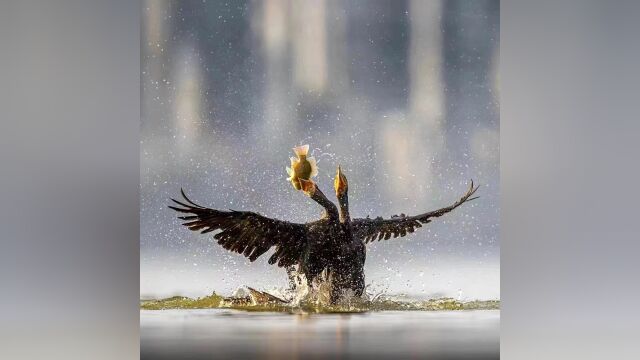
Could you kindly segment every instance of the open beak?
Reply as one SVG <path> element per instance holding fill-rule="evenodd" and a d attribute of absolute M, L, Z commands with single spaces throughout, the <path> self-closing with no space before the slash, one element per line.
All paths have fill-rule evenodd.
<path fill-rule="evenodd" d="M 338 166 L 336 174 L 334 181 L 334 188 L 336 192 L 336 195 L 340 196 L 341 195 L 345 192 L 348 186 L 347 180 L 345 175 L 342 173 L 341 168 L 342 167 Z"/>

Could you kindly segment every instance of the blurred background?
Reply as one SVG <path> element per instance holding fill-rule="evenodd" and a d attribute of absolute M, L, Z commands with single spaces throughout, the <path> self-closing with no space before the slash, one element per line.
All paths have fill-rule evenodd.
<path fill-rule="evenodd" d="M 297 222 L 313 221 L 322 213 L 319 207 L 287 183 L 285 169 L 295 145 L 309 143 L 321 171 L 316 182 L 330 196 L 336 167 L 340 163 L 348 178 L 352 217 L 415 214 L 449 205 L 465 192 L 471 179 L 480 184 L 479 200 L 460 208 L 407 237 L 368 245 L 366 280 L 372 291 L 407 295 L 418 298 L 446 296 L 462 299 L 500 299 L 499 192 L 499 1 L 311 1 L 269 0 L 265 1 L 144 1 L 142 8 L 141 51 L 140 216 L 140 297 L 145 298 L 176 295 L 201 296 L 215 291 L 226 295 L 243 284 L 263 289 L 286 286 L 285 270 L 267 264 L 269 252 L 252 264 L 241 255 L 225 251 L 211 237 L 187 231 L 168 207 L 170 197 L 178 197 L 181 186 L 195 202 L 214 208 L 256 211 L 266 216 Z"/>

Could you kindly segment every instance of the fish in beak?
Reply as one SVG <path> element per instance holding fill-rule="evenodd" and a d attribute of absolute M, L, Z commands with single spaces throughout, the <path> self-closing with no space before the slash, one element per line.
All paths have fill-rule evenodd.
<path fill-rule="evenodd" d="M 303 145 L 292 148 L 297 157 L 290 157 L 291 167 L 287 167 L 286 169 L 288 176 L 287 181 L 290 181 L 296 190 L 302 190 L 302 185 L 300 180 L 309 180 L 313 177 L 318 175 L 317 163 L 314 157 L 308 157 L 309 145 Z"/>
<path fill-rule="evenodd" d="M 346 176 L 343 174 L 340 166 L 338 166 L 335 178 L 334 179 L 334 187 L 336 194 L 337 198 L 338 197 L 342 196 L 346 192 L 348 188 L 348 184 Z"/>

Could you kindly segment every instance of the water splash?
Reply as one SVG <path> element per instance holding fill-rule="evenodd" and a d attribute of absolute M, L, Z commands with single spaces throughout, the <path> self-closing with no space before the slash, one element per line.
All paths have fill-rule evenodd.
<path fill-rule="evenodd" d="M 354 313 L 374 311 L 435 311 L 458 310 L 494 310 L 500 308 L 500 301 L 496 300 L 463 302 L 452 298 L 437 298 L 425 300 L 416 300 L 409 298 L 405 295 L 391 295 L 372 286 L 368 285 L 363 296 L 359 297 L 347 293 L 335 304 L 330 304 L 330 279 L 325 277 L 308 287 L 306 281 L 302 282 L 301 286 L 294 289 L 273 288 L 268 292 L 259 291 L 248 287 L 242 287 L 235 291 L 233 296 L 226 297 L 213 293 L 211 295 L 195 299 L 178 296 L 165 299 L 141 301 L 140 308 L 144 310 L 187 309 L 204 309 L 227 308 L 239 310 L 296 313 Z"/>
<path fill-rule="evenodd" d="M 336 156 L 336 154 L 332 152 L 328 152 L 320 148 L 314 148 L 313 151 L 313 155 L 316 159 L 318 164 L 320 164 L 321 163 L 323 159 L 334 160 L 335 160 Z M 329 144 L 327 147 L 331 146 Z"/>

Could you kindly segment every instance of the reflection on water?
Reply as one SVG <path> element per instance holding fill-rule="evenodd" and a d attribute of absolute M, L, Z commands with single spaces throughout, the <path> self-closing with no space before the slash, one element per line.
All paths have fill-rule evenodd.
<path fill-rule="evenodd" d="M 140 311 L 141 357 L 147 359 L 230 359 L 258 358 L 262 359 L 357 358 L 390 358 L 467 359 L 499 359 L 499 330 L 500 310 L 482 311 L 440 311 L 430 312 L 408 311 L 401 312 L 389 311 L 360 314 L 333 314 L 293 315 L 277 313 L 253 313 L 222 309 L 188 310 Z"/>

